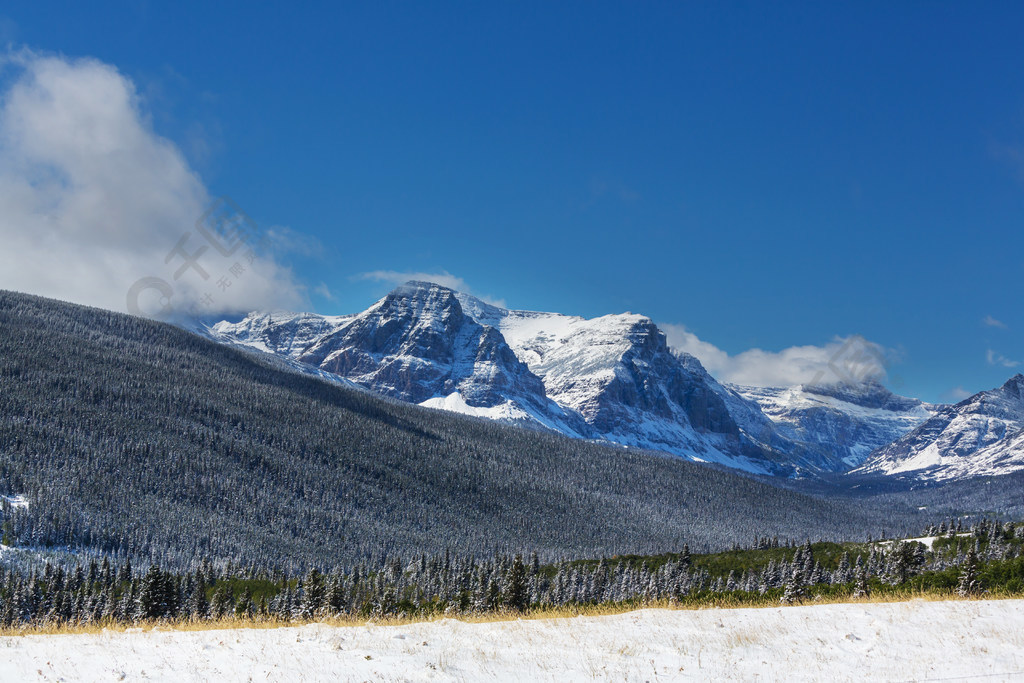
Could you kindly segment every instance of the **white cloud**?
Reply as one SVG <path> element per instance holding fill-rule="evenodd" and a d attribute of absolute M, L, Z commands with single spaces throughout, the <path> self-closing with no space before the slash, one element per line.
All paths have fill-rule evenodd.
<path fill-rule="evenodd" d="M 1008 328 L 1006 324 L 990 315 L 986 315 L 983 319 L 983 324 L 987 326 L 1004 329 Z"/>
<path fill-rule="evenodd" d="M 195 269 L 188 269 L 176 281 L 173 275 L 182 261 L 167 255 L 184 235 L 192 233 L 184 247 L 194 254 L 205 242 L 194 226 L 211 202 L 207 190 L 174 144 L 153 131 L 132 82 L 112 66 L 93 59 L 69 59 L 23 51 L 2 59 L 7 74 L 0 107 L 0 287 L 122 311 L 128 309 L 128 289 L 142 277 L 161 278 L 173 287 L 172 304 L 181 311 L 208 295 L 206 312 L 217 313 L 276 307 L 301 307 L 305 292 L 289 270 L 267 255 L 244 262 L 239 251 L 226 259 L 210 245 L 197 261 L 210 278 L 204 281 Z M 143 310 L 155 311 L 145 305 L 147 296 L 156 301 L 156 290 L 146 290 L 142 296 Z M 238 261 L 245 269 L 232 276 L 228 269 Z M 228 276 L 230 286 L 217 285 L 221 276 Z"/>
<path fill-rule="evenodd" d="M 757 386 L 789 386 L 801 384 L 831 384 L 872 379 L 883 381 L 886 377 L 886 363 L 892 353 L 883 347 L 860 336 L 837 337 L 823 346 L 794 346 L 775 352 L 755 348 L 732 355 L 701 339 L 681 325 L 659 324 L 672 347 L 695 356 L 713 376 L 726 383 Z"/>
<path fill-rule="evenodd" d="M 973 394 L 965 389 L 961 386 L 957 386 L 947 392 L 943 397 L 958 402 L 970 397 Z"/>
<path fill-rule="evenodd" d="M 313 288 L 313 292 L 317 294 L 325 299 L 329 301 L 336 301 L 336 297 L 325 282 L 320 282 L 317 286 Z"/>
<path fill-rule="evenodd" d="M 1012 368 L 1020 365 L 1020 361 L 1012 360 L 989 348 L 986 353 L 986 359 L 989 365 L 998 365 L 1009 368 Z"/>
<path fill-rule="evenodd" d="M 409 281 L 419 281 L 435 283 L 459 292 L 472 295 L 495 306 L 506 307 L 504 299 L 498 299 L 474 292 L 467 282 L 462 278 L 451 274 L 445 270 L 433 273 L 425 272 L 408 272 L 384 270 L 379 270 L 355 275 L 356 279 L 377 281 L 387 283 L 395 286 L 403 284 Z"/>

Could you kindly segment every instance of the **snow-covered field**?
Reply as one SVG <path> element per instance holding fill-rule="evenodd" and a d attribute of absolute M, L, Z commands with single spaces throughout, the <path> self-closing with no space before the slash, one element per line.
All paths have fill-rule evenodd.
<path fill-rule="evenodd" d="M 109 632 L 93 635 L 27 636 L 0 638 L 0 681 L 28 680 L 313 681 L 432 681 L 745 680 L 999 681 L 1024 680 L 1024 600 L 831 605 L 778 608 L 686 611 L 650 609 L 620 615 L 468 624 L 452 620 L 396 626 L 307 626 L 259 630 Z"/>

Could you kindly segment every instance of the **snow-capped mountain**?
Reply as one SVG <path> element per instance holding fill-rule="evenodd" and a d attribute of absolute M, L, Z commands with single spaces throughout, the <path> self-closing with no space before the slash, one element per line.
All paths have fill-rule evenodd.
<path fill-rule="evenodd" d="M 896 440 L 932 416 L 939 408 L 894 395 L 880 385 L 767 388 L 728 386 L 715 381 L 695 357 L 670 349 L 664 334 L 648 317 L 627 313 L 589 319 L 561 314 L 504 309 L 433 283 L 408 282 L 358 315 L 326 317 L 311 314 L 255 313 L 236 323 L 220 322 L 208 329 L 208 335 L 223 342 L 243 345 L 284 358 L 294 366 L 404 401 L 639 448 L 658 450 L 699 461 L 712 462 L 756 473 L 795 476 L 818 472 L 843 472 L 864 462 L 869 453 Z"/>
<path fill-rule="evenodd" d="M 610 315 L 590 320 L 558 314 L 506 310 L 433 283 L 411 282 L 398 288 L 359 315 L 318 319 L 316 315 L 252 314 L 238 323 L 221 322 L 208 329 L 213 338 L 282 356 L 307 368 L 404 401 L 641 448 L 659 450 L 700 461 L 713 462 L 758 473 L 793 474 L 790 449 L 772 449 L 772 439 L 755 438 L 737 424 L 720 387 L 694 357 L 672 352 L 663 334 L 649 318 L 632 314 Z M 763 417 L 759 429 L 771 423 Z"/>
<path fill-rule="evenodd" d="M 1024 469 L 1024 375 L 1018 374 L 996 389 L 981 392 L 955 405 L 941 408 L 936 414 L 911 432 L 890 444 L 875 451 L 857 471 L 866 473 L 909 474 L 917 478 L 942 480 L 1001 474 Z"/>
<path fill-rule="evenodd" d="M 238 323 L 219 322 L 210 329 L 216 338 L 288 357 L 304 365 L 350 381 L 371 391 L 407 402 L 451 410 L 527 426 L 542 427 L 578 437 L 594 436 L 581 417 L 559 406 L 545 395 L 543 384 L 518 358 L 495 329 L 481 325 L 466 315 L 452 290 L 428 283 L 411 283 L 398 288 L 359 315 L 318 319 L 315 315 L 252 314 Z"/>
<path fill-rule="evenodd" d="M 770 447 L 767 442 L 755 439 L 737 424 L 715 381 L 695 357 L 671 350 L 664 335 L 648 317 L 629 313 L 589 319 L 553 313 L 508 310 L 493 306 L 466 294 L 457 294 L 465 310 L 476 319 L 499 330 L 515 353 L 543 380 L 547 395 L 563 406 L 580 414 L 602 438 L 621 444 L 670 452 L 697 460 L 713 462 L 760 473 L 789 473 L 793 469 L 788 457 Z"/>
<path fill-rule="evenodd" d="M 876 381 L 870 380 L 862 384 L 806 385 L 784 388 L 746 387 L 730 387 L 743 397 L 755 402 L 785 438 L 805 446 L 809 458 L 818 469 L 835 472 L 846 471 L 863 463 L 872 451 L 890 444 L 933 416 L 942 407 L 924 403 L 919 400 L 895 395 Z"/>

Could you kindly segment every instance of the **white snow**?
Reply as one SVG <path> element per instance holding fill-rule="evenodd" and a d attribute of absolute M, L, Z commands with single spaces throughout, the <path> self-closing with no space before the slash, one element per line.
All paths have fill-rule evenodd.
<path fill-rule="evenodd" d="M 942 443 L 951 439 L 944 433 L 940 440 L 928 444 L 924 449 L 911 454 L 904 460 L 880 460 L 876 467 L 888 474 L 895 474 L 915 472 L 920 478 L 940 481 L 981 476 L 996 476 L 1010 473 L 1024 469 L 1024 432 L 1019 432 L 1013 436 L 998 440 L 966 456 L 949 454 L 942 450 Z M 955 426 L 947 430 L 956 435 Z"/>
<path fill-rule="evenodd" d="M 982 680 L 1021 680 L 1024 676 L 1024 600 L 1001 600 L 829 605 L 778 608 L 683 610 L 649 609 L 613 616 L 475 623 L 451 620 L 396 626 L 323 626 L 182 632 L 164 630 L 52 636 L 0 637 L 0 680 L 302 681 L 307 680 L 356 681 L 482 681 L 625 681 L 741 680 L 745 681 Z"/>
<path fill-rule="evenodd" d="M 765 414 L 789 437 L 797 440 L 822 438 L 839 452 L 847 453 L 841 459 L 849 467 L 858 466 L 877 448 L 885 446 L 911 431 L 935 414 L 939 407 L 923 403 L 896 409 L 864 406 L 849 400 L 815 391 L 814 387 L 800 386 L 780 388 L 739 386 L 730 387 L 744 398 L 757 403 Z M 811 433 L 802 434 L 802 423 L 809 419 L 813 425 Z M 846 434 L 845 429 L 855 430 Z"/>
<path fill-rule="evenodd" d="M 457 294 L 463 309 L 478 322 L 498 329 L 511 349 L 543 382 L 547 396 L 559 406 L 580 415 L 593 425 L 608 386 L 621 373 L 630 373 L 623 360 L 624 356 L 644 341 L 636 336 L 643 335 L 645 326 L 654 326 L 648 317 L 631 313 L 613 314 L 590 319 L 554 313 L 502 309 L 465 294 Z M 620 445 L 670 453 L 698 462 L 711 462 L 757 474 L 771 474 L 771 470 L 762 463 L 748 457 L 729 454 L 737 449 L 721 435 L 701 433 L 694 429 L 682 408 L 666 395 L 666 404 L 672 406 L 673 415 L 652 415 L 627 404 L 622 404 L 618 424 L 600 432 L 600 439 Z M 644 368 L 644 381 L 655 384 L 659 378 L 638 359 L 631 361 Z M 464 412 L 459 405 L 445 398 L 445 409 Z M 431 399 L 431 405 L 440 405 L 440 399 Z"/>
<path fill-rule="evenodd" d="M 955 457 L 943 458 L 936 443 L 931 443 L 925 448 L 913 454 L 909 457 L 901 462 L 895 463 L 885 469 L 890 474 L 895 474 L 936 467 L 945 464 L 952 465 L 959 459 Z"/>
<path fill-rule="evenodd" d="M 312 313 L 294 313 L 283 311 L 274 311 L 265 313 L 253 312 L 237 323 L 221 321 L 205 329 L 206 333 L 219 341 L 237 344 L 292 359 L 296 358 L 315 341 L 336 332 L 350 322 L 356 316 L 323 316 Z"/>
<path fill-rule="evenodd" d="M 340 383 L 450 411 L 678 455 L 699 462 L 710 462 L 761 474 L 819 469 L 881 473 L 939 480 L 1002 474 L 1024 469 L 1024 378 L 1011 380 L 1003 388 L 978 394 L 952 408 L 896 397 L 875 383 L 833 391 L 807 386 L 772 388 L 719 385 L 691 356 L 677 355 L 682 371 L 661 355 L 637 352 L 660 341 L 651 319 L 630 313 L 592 318 L 500 308 L 465 294 L 453 293 L 472 323 L 461 328 L 452 342 L 452 357 L 425 357 L 419 345 L 432 337 L 423 331 L 444 332 L 452 321 L 452 292 L 438 285 L 413 282 L 408 287 L 409 297 L 389 295 L 358 315 L 336 316 L 283 312 L 253 313 L 237 323 L 222 322 L 199 331 L 219 341 L 274 355 L 291 368 Z M 680 385 L 718 393 L 744 439 L 759 445 L 770 454 L 763 459 L 742 456 L 737 444 L 691 424 L 691 412 L 673 397 Z M 328 371 L 356 348 L 347 336 L 361 330 L 367 338 L 396 321 L 409 327 L 402 346 L 378 353 L 369 348 L 358 350 L 363 362 L 346 370 L 345 378 Z M 537 377 L 525 373 L 502 352 L 495 359 L 480 351 L 493 348 L 482 341 L 494 338 L 490 328 L 482 338 L 480 324 L 498 331 L 514 355 Z M 914 431 L 949 408 L 958 413 L 930 443 Z M 406 383 L 413 374 L 429 386 Z"/>
<path fill-rule="evenodd" d="M 19 494 L 13 495 L 0 495 L 0 500 L 9 504 L 12 509 L 27 509 L 30 504 L 26 496 Z"/>
<path fill-rule="evenodd" d="M 421 406 L 495 420 L 513 423 L 519 421 L 526 422 L 535 421 L 554 431 L 558 428 L 542 416 L 527 412 L 510 400 L 497 405 L 484 407 L 469 406 L 460 392 L 456 391 L 446 396 L 437 396 L 420 403 Z"/>
<path fill-rule="evenodd" d="M 879 541 L 877 545 L 886 546 L 890 546 L 894 544 L 908 542 L 918 542 L 924 544 L 930 551 L 933 547 L 934 542 L 940 538 L 949 538 L 948 534 L 939 536 L 927 536 L 904 539 L 898 539 L 883 541 Z M 974 535 L 971 533 L 961 533 L 955 535 L 961 537 L 968 537 Z"/>
<path fill-rule="evenodd" d="M 942 480 L 963 479 L 980 476 L 996 476 L 1024 469 L 1024 399 L 1019 392 L 1024 379 L 1017 376 L 999 388 L 979 393 L 942 412 L 920 428 L 874 454 L 858 471 L 891 474 L 911 474 L 920 479 Z"/>

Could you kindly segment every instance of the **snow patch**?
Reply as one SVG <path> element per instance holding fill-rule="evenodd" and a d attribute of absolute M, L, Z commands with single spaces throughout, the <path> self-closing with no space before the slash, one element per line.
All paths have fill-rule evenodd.
<path fill-rule="evenodd" d="M 34 635 L 1 638 L 0 680 L 172 680 L 176 681 L 313 680 L 352 681 L 374 680 L 499 681 L 748 680 L 820 681 L 903 680 L 1018 680 L 1024 675 L 1024 653 L 1019 635 L 1024 627 L 1024 600 L 848 604 L 769 608 L 685 610 L 648 609 L 611 616 L 467 623 L 452 619 L 393 626 L 366 625 L 349 627 L 316 626 L 183 632 L 162 630 L 50 636 Z"/>
<path fill-rule="evenodd" d="M 19 494 L 12 495 L 0 495 L 0 501 L 9 505 L 13 509 L 28 509 L 30 505 L 29 501 L 26 496 Z"/>

